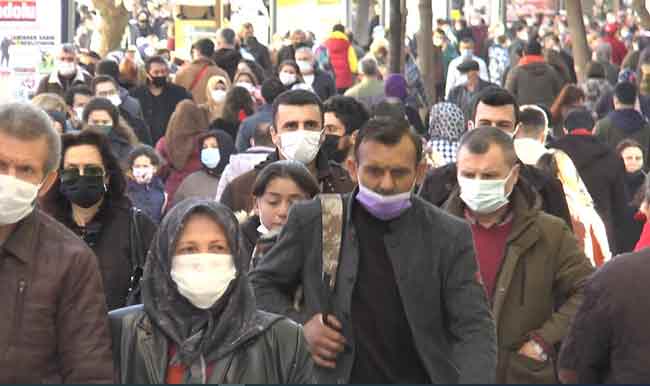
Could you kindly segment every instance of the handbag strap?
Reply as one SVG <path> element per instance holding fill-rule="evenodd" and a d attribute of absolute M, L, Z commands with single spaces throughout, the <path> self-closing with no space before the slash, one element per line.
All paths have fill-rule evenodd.
<path fill-rule="evenodd" d="M 137 269 L 141 269 L 144 263 L 144 253 L 142 245 L 139 222 L 139 218 L 142 212 L 138 208 L 132 207 L 130 210 L 129 233 L 129 252 L 132 271 L 134 273 Z"/>
<path fill-rule="evenodd" d="M 327 280 L 330 291 L 334 290 L 336 283 L 336 278 L 341 246 L 343 222 L 343 202 L 340 194 L 319 194 L 319 198 L 321 202 L 322 222 L 322 253 L 323 279 Z"/>
<path fill-rule="evenodd" d="M 204 66 L 196 76 L 190 86 L 189 90 L 192 91 L 198 83 L 204 76 L 209 66 L 209 64 L 205 64 Z"/>

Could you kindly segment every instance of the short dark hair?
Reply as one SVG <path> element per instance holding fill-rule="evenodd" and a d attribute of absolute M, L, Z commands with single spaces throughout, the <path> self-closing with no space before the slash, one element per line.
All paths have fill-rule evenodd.
<path fill-rule="evenodd" d="M 415 152 L 416 166 L 421 162 L 423 155 L 423 145 L 420 137 L 410 126 L 406 119 L 399 119 L 389 116 L 383 116 L 379 117 L 373 117 L 364 124 L 359 131 L 356 138 L 354 150 L 356 159 L 359 160 L 359 148 L 365 142 L 372 141 L 391 146 L 397 145 L 405 135 L 411 140 L 415 148 Z"/>
<path fill-rule="evenodd" d="M 235 44 L 236 33 L 230 28 L 222 28 L 220 31 L 220 35 L 223 40 L 224 40 L 226 44 L 233 45 Z"/>
<path fill-rule="evenodd" d="M 215 45 L 214 43 L 211 39 L 205 38 L 199 40 L 192 45 L 192 49 L 194 49 L 198 50 L 201 55 L 207 57 L 212 57 L 214 53 Z"/>
<path fill-rule="evenodd" d="M 360 64 L 361 73 L 368 76 L 376 76 L 379 74 L 379 70 L 377 62 L 374 58 L 370 57 L 369 57 L 362 59 L 359 64 Z"/>
<path fill-rule="evenodd" d="M 621 82 L 616 85 L 615 90 L 615 95 L 619 102 L 626 105 L 634 105 L 637 97 L 637 86 L 630 82 Z"/>
<path fill-rule="evenodd" d="M 645 152 L 641 144 L 637 141 L 631 138 L 627 138 L 620 141 L 616 147 L 616 153 L 620 155 L 625 149 L 633 147 L 639 148 L 641 150 L 645 158 Z"/>
<path fill-rule="evenodd" d="M 323 103 L 323 112 L 326 113 L 331 112 L 345 125 L 345 133 L 348 135 L 361 128 L 368 120 L 370 116 L 367 110 L 363 104 L 352 97 L 340 96 L 332 96 Z"/>
<path fill-rule="evenodd" d="M 404 104 L 399 100 L 393 99 L 388 100 L 384 100 L 376 104 L 372 108 L 371 117 L 375 118 L 378 117 L 391 117 L 395 119 L 406 119 L 406 112 Z"/>
<path fill-rule="evenodd" d="M 148 73 L 150 71 L 152 64 L 156 63 L 164 65 L 168 68 L 168 64 L 163 57 L 158 55 L 159 56 L 154 56 L 150 57 L 145 60 L 145 71 Z"/>
<path fill-rule="evenodd" d="M 302 190 L 311 198 L 315 197 L 320 191 L 319 184 L 314 176 L 310 173 L 309 169 L 300 162 L 289 160 L 280 160 L 267 165 L 258 173 L 252 188 L 252 193 L 254 197 L 261 197 L 265 192 L 269 183 L 276 178 L 289 178 Z"/>
<path fill-rule="evenodd" d="M 270 122 L 262 122 L 257 125 L 254 132 L 253 137 L 252 137 L 255 143 L 255 146 L 263 146 L 272 147 L 276 146 L 273 143 L 272 138 L 270 134 Z"/>
<path fill-rule="evenodd" d="M 88 123 L 89 116 L 93 111 L 100 110 L 106 111 L 110 115 L 113 122 L 114 127 L 119 126 L 119 118 L 120 116 L 118 108 L 113 105 L 108 99 L 99 97 L 93 97 L 84 108 L 82 116 L 83 123 Z"/>
<path fill-rule="evenodd" d="M 489 126 L 482 126 L 473 130 L 467 131 L 462 137 L 459 143 L 457 153 L 466 148 L 471 154 L 483 154 L 487 153 L 493 144 L 499 146 L 503 153 L 505 160 L 512 168 L 518 161 L 512 138 L 501 130 L 495 127 Z"/>
<path fill-rule="evenodd" d="M 545 131 L 547 124 L 547 118 L 544 112 L 539 110 L 535 108 L 525 108 L 520 111 L 519 116 L 519 127 L 518 132 L 520 132 L 527 137 L 537 137 Z"/>
<path fill-rule="evenodd" d="M 261 90 L 261 94 L 267 104 L 273 104 L 278 95 L 279 95 L 286 91 L 286 88 L 279 79 L 275 78 L 269 78 L 262 83 Z"/>
<path fill-rule="evenodd" d="M 345 26 L 344 26 L 341 24 L 335 24 L 332 30 L 335 32 L 341 32 L 345 33 Z"/>
<path fill-rule="evenodd" d="M 525 54 L 528 55 L 541 55 L 542 51 L 542 47 L 540 43 L 535 39 L 533 38 L 528 41 L 524 49 Z"/>
<path fill-rule="evenodd" d="M 152 165 L 158 167 L 162 166 L 162 158 L 154 148 L 145 144 L 141 144 L 134 147 L 131 151 L 128 156 L 128 166 L 131 167 L 133 166 L 133 162 L 140 156 L 146 156 L 150 160 Z"/>
<path fill-rule="evenodd" d="M 109 82 L 113 84 L 118 91 L 119 93 L 119 84 L 113 77 L 106 75 L 101 75 L 94 77 L 91 83 L 91 91 L 94 95 L 96 92 L 96 88 L 98 84 L 103 83 Z"/>
<path fill-rule="evenodd" d="M 489 106 L 498 107 L 502 106 L 513 105 L 515 117 L 515 126 L 519 121 L 519 105 L 515 97 L 510 92 L 503 88 L 496 86 L 489 86 L 478 93 L 474 98 L 472 106 L 472 121 L 476 119 L 477 106 L 481 103 Z"/>
<path fill-rule="evenodd" d="M 277 123 L 277 117 L 279 106 L 283 105 L 298 106 L 317 105 L 321 113 L 321 124 L 324 122 L 324 116 L 323 105 L 319 97 L 314 92 L 303 90 L 290 90 L 282 93 L 275 98 L 272 107 L 272 119 L 273 127 L 277 129 L 276 125 Z"/>
<path fill-rule="evenodd" d="M 110 76 L 114 79 L 119 79 L 119 64 L 113 60 L 107 59 L 103 59 L 96 64 L 95 69 L 95 75 L 97 76 L 102 75 L 106 75 Z"/>
<path fill-rule="evenodd" d="M 68 106 L 72 107 L 74 103 L 74 98 L 77 94 L 84 95 L 91 97 L 94 95 L 92 91 L 87 85 L 79 84 L 72 87 L 67 90 L 64 97 L 65 101 Z"/>
<path fill-rule="evenodd" d="M 606 77 L 606 72 L 604 67 L 602 63 L 593 61 L 589 61 L 586 67 L 587 78 L 594 78 L 605 79 Z"/>

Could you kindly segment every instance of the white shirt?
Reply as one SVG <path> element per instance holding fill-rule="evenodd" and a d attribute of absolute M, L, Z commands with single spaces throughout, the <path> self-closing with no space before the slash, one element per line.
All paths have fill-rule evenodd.
<path fill-rule="evenodd" d="M 461 85 L 467 81 L 467 75 L 461 74 L 458 70 L 458 66 L 467 59 L 463 56 L 459 56 L 452 60 L 449 65 L 447 75 L 446 81 L 445 98 L 448 98 L 450 90 L 457 86 Z M 479 64 L 479 74 L 480 78 L 486 81 L 490 82 L 488 68 L 484 60 L 477 56 L 473 55 L 471 59 L 475 61 Z"/>

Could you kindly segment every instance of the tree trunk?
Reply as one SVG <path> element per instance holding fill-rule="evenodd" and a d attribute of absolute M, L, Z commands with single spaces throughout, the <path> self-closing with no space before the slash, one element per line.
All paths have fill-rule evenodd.
<path fill-rule="evenodd" d="M 572 41 L 572 51 L 575 63 L 575 68 L 578 80 L 578 82 L 582 82 L 585 78 L 586 67 L 590 57 L 586 36 L 585 25 L 584 27 L 582 7 L 580 1 L 574 0 L 566 1 L 568 25 Z"/>
<path fill-rule="evenodd" d="M 122 0 L 93 0 L 94 6 L 101 20 L 98 27 L 98 31 L 101 37 L 99 50 L 98 54 L 103 57 L 108 53 L 119 48 L 129 21 L 129 13 L 125 7 Z"/>
<path fill-rule="evenodd" d="M 358 0 L 357 7 L 356 18 L 354 26 L 354 36 L 359 45 L 363 47 L 367 46 L 369 43 L 369 30 L 370 22 L 369 24 L 371 1 L 369 0 Z"/>
<path fill-rule="evenodd" d="M 420 28 L 417 39 L 418 51 L 418 62 L 426 94 L 429 102 L 433 103 L 436 99 L 435 76 L 436 72 L 434 68 L 434 53 L 432 37 L 432 21 L 433 17 L 432 4 L 432 0 L 420 0 L 419 3 Z"/>
<path fill-rule="evenodd" d="M 401 0 L 390 0 L 390 29 L 389 46 L 390 44 L 389 53 L 389 73 L 403 73 L 403 69 L 404 37 L 402 31 L 402 23 L 403 19 L 402 17 Z"/>
<path fill-rule="evenodd" d="M 637 14 L 640 20 L 641 27 L 644 29 L 650 29 L 650 14 L 647 9 L 645 0 L 633 0 L 632 7 Z"/>

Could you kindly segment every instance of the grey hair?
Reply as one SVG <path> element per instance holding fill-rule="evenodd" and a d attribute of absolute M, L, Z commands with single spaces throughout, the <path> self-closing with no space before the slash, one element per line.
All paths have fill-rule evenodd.
<path fill-rule="evenodd" d="M 374 58 L 370 57 L 369 57 L 362 59 L 360 63 L 361 72 L 365 75 L 370 76 L 374 76 L 378 75 L 379 71 L 377 62 Z"/>
<path fill-rule="evenodd" d="M 4 134 L 17 139 L 27 141 L 33 141 L 45 137 L 48 150 L 48 155 L 44 167 L 44 174 L 46 175 L 53 171 L 58 169 L 61 156 L 61 142 L 60 135 L 53 126 L 49 117 L 43 110 L 29 103 L 14 103 L 0 104 L 0 133 Z"/>
<path fill-rule="evenodd" d="M 77 55 L 77 50 L 74 44 L 70 43 L 65 43 L 61 45 L 61 47 L 60 51 L 65 53 Z"/>

